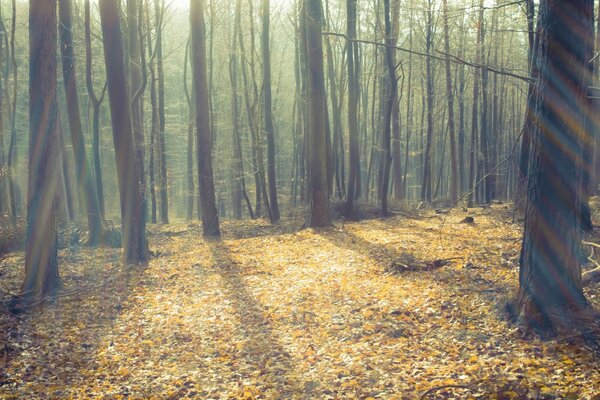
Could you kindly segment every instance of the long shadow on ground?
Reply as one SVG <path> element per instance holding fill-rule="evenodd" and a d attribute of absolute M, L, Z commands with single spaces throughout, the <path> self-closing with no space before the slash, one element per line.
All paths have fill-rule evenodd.
<path fill-rule="evenodd" d="M 239 322 L 239 328 L 245 340 L 241 353 L 247 367 L 238 371 L 242 376 L 242 380 L 251 378 L 250 373 L 259 373 L 258 381 L 265 382 L 265 390 L 281 398 L 289 397 L 293 393 L 298 393 L 298 384 L 293 377 L 293 363 L 290 354 L 286 351 L 274 332 L 263 307 L 249 290 L 248 285 L 243 279 L 239 268 L 233 259 L 227 245 L 221 242 L 210 243 L 216 271 L 222 279 L 226 295 L 231 301 Z"/>

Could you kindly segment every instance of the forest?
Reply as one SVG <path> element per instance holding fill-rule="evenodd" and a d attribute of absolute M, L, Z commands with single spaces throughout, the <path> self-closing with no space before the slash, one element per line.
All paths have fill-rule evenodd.
<path fill-rule="evenodd" d="M 0 0 L 0 399 L 88 399 L 600 399 L 600 1 L 577 0 Z"/>

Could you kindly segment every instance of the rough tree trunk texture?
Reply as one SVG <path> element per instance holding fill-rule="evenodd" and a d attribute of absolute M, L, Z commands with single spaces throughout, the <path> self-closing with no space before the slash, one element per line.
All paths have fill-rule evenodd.
<path fill-rule="evenodd" d="M 29 14 L 29 39 L 30 53 L 29 100 L 30 124 L 29 149 L 29 167 L 25 264 L 25 277 L 21 290 L 22 296 L 15 301 L 14 309 L 26 307 L 46 296 L 55 294 L 61 285 L 58 270 L 57 250 L 58 246 L 56 215 L 60 168 L 57 164 L 60 156 L 57 99 L 57 71 L 56 58 L 57 18 L 56 1 L 39 1 L 30 3 Z"/>
<path fill-rule="evenodd" d="M 450 59 L 447 55 L 445 64 L 447 100 L 448 104 L 448 124 L 450 143 L 450 194 L 450 198 L 452 201 L 456 201 L 458 196 L 458 173 L 456 147 L 455 128 L 454 105 L 454 96 L 452 82 L 450 63 Z M 448 9 L 447 0 L 443 0 L 443 12 L 444 16 L 443 20 L 444 26 L 444 50 L 446 54 L 450 54 L 450 38 L 448 22 Z"/>
<path fill-rule="evenodd" d="M 396 108 L 394 105 L 397 101 L 398 97 L 398 84 L 395 69 L 395 48 L 397 40 L 397 36 L 393 30 L 392 23 L 392 18 L 396 19 L 397 15 L 391 15 L 392 11 L 390 5 L 390 0 L 384 0 L 384 19 L 385 41 L 386 45 L 385 54 L 385 58 L 387 70 L 387 84 L 386 97 L 384 103 L 384 116 L 382 133 L 379 176 L 378 181 L 380 205 L 380 212 L 381 216 L 385 217 L 389 215 L 388 204 L 388 197 L 390 178 L 390 170 L 392 161 L 391 152 L 392 111 Z"/>
<path fill-rule="evenodd" d="M 220 237 L 220 232 L 218 215 L 215 198 L 214 177 L 212 163 L 212 133 L 210 129 L 210 112 L 209 107 L 205 39 L 204 0 L 190 0 L 190 18 L 192 45 L 193 84 L 196 103 L 197 154 L 198 160 L 199 186 L 200 199 L 202 210 L 203 233 L 205 237 Z"/>
<path fill-rule="evenodd" d="M 357 44 L 354 40 L 356 39 L 357 9 L 357 0 L 347 0 L 347 39 L 346 44 L 348 76 L 348 119 L 349 141 L 349 169 L 345 208 L 344 211 L 346 218 L 351 218 L 353 211 L 353 206 L 357 191 L 357 183 L 360 179 L 360 165 L 358 119 L 359 83 L 358 68 L 359 61 Z"/>
<path fill-rule="evenodd" d="M 90 13 L 90 0 L 85 0 L 84 7 L 85 53 L 86 51 L 86 62 L 85 73 L 86 87 L 89 98 L 92 105 L 92 147 L 94 171 L 95 184 L 101 219 L 104 220 L 105 214 L 104 191 L 102 178 L 102 174 L 100 154 L 100 107 L 104 97 L 106 85 L 98 99 L 94 89 L 92 75 L 92 49 L 91 44 Z"/>
<path fill-rule="evenodd" d="M 146 224 L 143 207 L 143 189 L 141 185 L 141 175 L 136 158 L 130 107 L 130 99 L 127 87 L 122 37 L 120 23 L 120 9 L 118 0 L 100 0 L 99 5 L 104 48 L 105 63 L 107 74 L 107 83 L 110 107 L 119 189 L 123 235 L 124 261 L 128 263 L 146 263 L 149 259 L 149 251 L 145 231 Z"/>
<path fill-rule="evenodd" d="M 73 48 L 71 0 L 59 0 L 59 29 L 61 46 L 63 77 L 67 102 L 67 110 L 75 164 L 75 171 L 79 190 L 83 192 L 88 224 L 89 234 L 88 245 L 97 245 L 101 239 L 101 234 L 103 223 L 96 189 L 89 164 L 87 158 L 79 105 L 74 52 Z"/>
<path fill-rule="evenodd" d="M 278 222 L 280 218 L 280 214 L 277 195 L 277 187 L 275 165 L 275 137 L 272 112 L 271 67 L 270 56 L 270 0 L 262 0 L 262 49 L 263 71 L 264 121 L 265 134 L 267 141 L 267 168 L 269 196 L 271 212 L 270 217 L 273 223 Z"/>
<path fill-rule="evenodd" d="M 322 7 L 321 0 L 307 0 L 306 11 L 306 33 L 308 73 L 308 88 L 309 92 L 308 101 L 309 110 L 310 160 L 310 198 L 309 202 L 310 206 L 308 225 L 312 227 L 323 227 L 331 224 L 329 209 L 329 197 L 327 167 L 326 134 L 326 115 L 327 101 L 325 92 L 322 39 Z"/>
<path fill-rule="evenodd" d="M 570 318 L 585 307 L 586 301 L 583 293 L 580 263 L 582 221 L 580 217 L 581 207 L 587 200 L 587 192 L 582 185 L 584 162 L 584 147 L 590 145 L 592 138 L 587 119 L 591 109 L 587 95 L 587 86 L 590 82 L 588 66 L 593 46 L 593 0 L 548 0 L 541 3 L 539 18 L 538 41 L 538 57 L 539 75 L 534 88 L 534 96 L 532 141 L 527 190 L 526 220 L 521 252 L 518 301 L 521 322 L 529 327 L 548 329 L 554 326 L 556 319 Z"/>

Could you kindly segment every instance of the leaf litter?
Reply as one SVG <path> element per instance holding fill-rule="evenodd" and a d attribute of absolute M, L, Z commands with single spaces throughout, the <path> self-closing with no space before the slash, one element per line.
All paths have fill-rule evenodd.
<path fill-rule="evenodd" d="M 597 349 L 584 342 L 557 338 L 545 341 L 523 334 L 503 318 L 503 304 L 517 289 L 521 226 L 507 218 L 500 207 L 486 210 L 470 210 L 476 223 L 461 223 L 465 213 L 457 210 L 441 216 L 431 212 L 419 220 L 397 216 L 389 219 L 347 222 L 325 230 L 293 230 L 283 226 L 271 227 L 263 221 L 225 222 L 221 241 L 201 240 L 200 227 L 181 224 L 151 227 L 150 243 L 157 256 L 144 268 L 121 266 L 118 249 L 67 248 L 60 251 L 60 268 L 66 290 L 74 294 L 61 297 L 24 316 L 0 315 L 0 398 L 153 398 L 276 399 L 280 398 L 359 399 L 468 398 L 574 398 L 600 399 L 600 376 Z M 0 260 L 1 293 L 17 292 L 22 276 L 23 253 L 14 252 Z M 598 283 L 585 289 L 589 301 L 599 308 Z"/>

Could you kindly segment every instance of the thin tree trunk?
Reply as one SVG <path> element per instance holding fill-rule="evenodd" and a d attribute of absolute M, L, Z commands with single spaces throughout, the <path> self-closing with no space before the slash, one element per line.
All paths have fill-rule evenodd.
<path fill-rule="evenodd" d="M 450 188 L 450 199 L 455 202 L 458 197 L 458 173 L 456 148 L 455 129 L 454 106 L 454 95 L 453 91 L 450 64 L 450 58 L 446 57 L 445 67 L 446 77 L 446 87 L 448 107 L 448 123 L 450 143 L 450 173 L 451 177 Z M 448 9 L 447 0 L 443 0 L 444 26 L 444 48 L 446 54 L 450 54 L 448 15 Z"/>
<path fill-rule="evenodd" d="M 89 233 L 88 245 L 97 245 L 101 239 L 101 234 L 103 223 L 96 189 L 94 185 L 90 167 L 87 159 L 80 113 L 76 76 L 75 59 L 73 48 L 71 0 L 59 0 L 59 30 L 61 42 L 62 65 L 69 123 L 75 161 L 75 171 L 79 190 L 83 192 L 87 216 Z"/>
<path fill-rule="evenodd" d="M 360 165 L 358 121 L 359 84 L 358 67 L 359 60 L 356 40 L 357 8 L 357 0 L 347 0 L 347 39 L 346 43 L 348 74 L 348 118 L 349 140 L 349 169 L 345 208 L 344 213 L 347 218 L 351 217 L 353 212 L 353 206 L 357 191 L 357 182 L 360 178 Z"/>
<path fill-rule="evenodd" d="M 271 211 L 270 216 L 272 223 L 278 222 L 280 218 L 280 214 L 277 196 L 277 186 L 275 168 L 275 137 L 272 112 L 271 67 L 270 62 L 270 0 L 262 0 L 262 54 L 263 66 L 264 126 L 267 143 L 267 169 L 269 192 L 270 207 Z"/>

